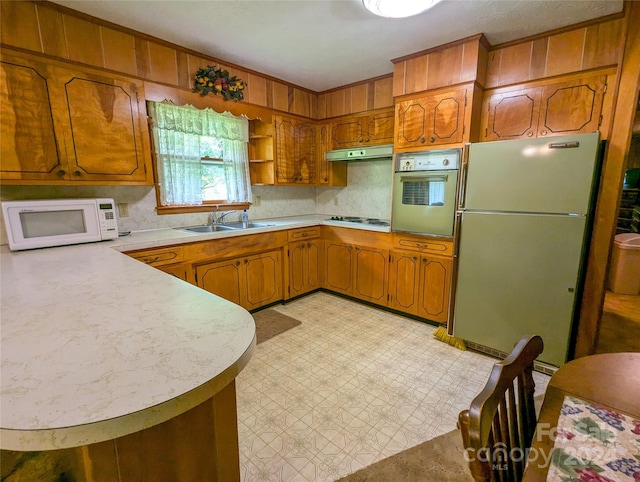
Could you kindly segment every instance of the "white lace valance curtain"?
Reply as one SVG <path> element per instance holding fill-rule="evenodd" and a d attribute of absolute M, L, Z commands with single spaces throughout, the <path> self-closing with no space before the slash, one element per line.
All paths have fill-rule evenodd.
<path fill-rule="evenodd" d="M 191 105 L 179 106 L 166 102 L 148 102 L 149 112 L 154 121 L 153 132 L 156 145 L 159 180 L 161 185 L 161 197 L 163 205 L 179 205 L 202 204 L 202 184 L 200 138 L 204 136 L 223 140 L 224 150 L 223 157 L 228 197 L 227 202 L 251 202 L 251 194 L 247 151 L 248 135 L 248 120 L 244 117 L 237 117 L 227 112 L 221 114 L 209 109 L 198 109 Z"/>

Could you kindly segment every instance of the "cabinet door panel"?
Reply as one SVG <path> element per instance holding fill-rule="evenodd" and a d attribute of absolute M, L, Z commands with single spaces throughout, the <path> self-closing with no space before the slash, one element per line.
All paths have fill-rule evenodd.
<path fill-rule="evenodd" d="M 139 117 L 136 88 L 135 84 L 105 79 L 91 79 L 75 74 L 65 85 L 68 107 L 68 114 L 72 136 L 72 144 L 67 146 L 69 157 L 74 158 L 78 168 L 73 170 L 72 176 L 79 176 L 85 179 L 100 179 L 111 178 L 115 180 L 125 180 L 144 179 L 145 175 L 143 158 L 139 155 L 141 139 L 137 135 L 137 124 Z"/>
<path fill-rule="evenodd" d="M 487 121 L 484 140 L 501 140 L 531 137 L 536 133 L 539 115 L 540 103 L 540 91 L 536 88 L 531 88 L 505 93 L 492 95 L 488 100 L 487 111 Z"/>
<path fill-rule="evenodd" d="M 201 288 L 239 305 L 242 305 L 241 294 L 241 288 L 244 283 L 242 262 L 238 259 L 232 259 L 199 266 L 196 268 L 197 285 Z"/>
<path fill-rule="evenodd" d="M 389 279 L 389 288 L 390 300 L 389 307 L 398 310 L 415 315 L 417 314 L 419 277 L 420 273 L 420 255 L 413 253 L 392 252 L 392 262 L 390 266 Z"/>
<path fill-rule="evenodd" d="M 188 276 L 187 269 L 186 265 L 182 264 L 175 265 L 161 266 L 158 269 L 174 276 L 185 281 L 187 281 Z"/>
<path fill-rule="evenodd" d="M 451 268 L 451 259 L 422 256 L 421 259 L 420 287 L 418 315 L 427 319 L 443 323 L 447 321 L 449 301 Z"/>
<path fill-rule="evenodd" d="M 295 182 L 296 175 L 294 161 L 296 153 L 295 143 L 296 131 L 293 120 L 277 117 L 275 126 L 276 132 L 276 174 L 277 182 L 282 183 L 291 183 Z"/>
<path fill-rule="evenodd" d="M 340 244 L 333 242 L 328 242 L 325 249 L 326 255 L 326 268 L 325 272 L 326 288 L 347 294 L 351 294 L 352 290 L 352 274 L 353 270 L 352 259 L 352 247 L 348 245 Z"/>
<path fill-rule="evenodd" d="M 333 147 L 336 149 L 358 146 L 362 144 L 363 134 L 362 118 L 355 118 L 337 122 L 332 128 L 332 135 Z"/>
<path fill-rule="evenodd" d="M 0 149 L 2 179 L 55 179 L 66 176 L 66 160 L 62 161 L 57 144 L 49 91 L 46 67 L 36 65 L 21 65 L 8 61 L 1 61 L 0 66 Z"/>
<path fill-rule="evenodd" d="M 430 102 L 431 106 L 430 118 L 432 122 L 429 134 L 429 144 L 459 143 L 463 141 L 464 125 L 464 111 L 466 90 L 462 89 L 445 94 L 433 96 Z"/>
<path fill-rule="evenodd" d="M 296 168 L 297 182 L 302 183 L 315 183 L 315 153 L 316 149 L 315 142 L 315 126 L 307 124 L 298 125 L 296 138 L 297 144 L 297 155 L 294 161 Z"/>
<path fill-rule="evenodd" d="M 355 247 L 355 275 L 354 286 L 355 290 L 354 295 L 358 298 L 379 304 L 386 305 L 387 295 L 387 269 L 388 251 L 362 247 Z"/>
<path fill-rule="evenodd" d="M 396 146 L 400 148 L 424 144 L 426 142 L 427 126 L 427 110 L 424 104 L 425 98 L 418 98 L 413 100 L 398 103 L 396 119 L 398 126 L 396 134 Z"/>
<path fill-rule="evenodd" d="M 306 291 L 305 280 L 305 271 L 306 243 L 301 242 L 299 243 L 291 243 L 289 246 L 289 287 L 291 296 L 296 296 L 302 294 Z"/>
<path fill-rule="evenodd" d="M 594 78 L 582 79 L 574 81 L 555 84 L 542 88 L 540 121 L 538 136 L 593 132 L 599 128 L 606 76 L 599 76 Z"/>
<path fill-rule="evenodd" d="M 243 259 L 243 264 L 246 270 L 246 290 L 245 294 L 246 306 L 247 309 L 254 309 L 259 307 L 282 299 L 282 267 L 279 250 L 250 256 Z"/>
<path fill-rule="evenodd" d="M 321 281 L 320 277 L 322 241 L 320 239 L 315 241 L 311 241 L 307 243 L 307 270 L 306 281 L 308 290 L 313 290 L 319 288 Z"/>
<path fill-rule="evenodd" d="M 394 135 L 394 112 L 392 111 L 385 114 L 380 114 L 367 118 L 366 133 L 365 141 L 370 145 L 376 145 L 393 143 Z"/>
<path fill-rule="evenodd" d="M 330 126 L 327 124 L 321 124 L 317 126 L 317 133 L 316 137 L 317 141 L 316 146 L 316 162 L 317 178 L 318 184 L 327 185 L 330 183 L 330 170 L 332 167 L 330 162 L 325 160 L 324 153 L 332 149 L 331 148 Z"/>

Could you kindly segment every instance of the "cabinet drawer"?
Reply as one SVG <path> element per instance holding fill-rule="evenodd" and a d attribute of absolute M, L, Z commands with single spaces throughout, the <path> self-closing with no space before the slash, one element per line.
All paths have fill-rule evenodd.
<path fill-rule="evenodd" d="M 181 247 L 174 247 L 172 248 L 168 248 L 129 252 L 125 254 L 146 264 L 153 266 L 159 266 L 183 262 L 183 252 Z"/>
<path fill-rule="evenodd" d="M 318 238 L 320 235 L 320 227 L 313 227 L 311 228 L 302 228 L 290 230 L 288 232 L 288 242 L 300 241 L 301 240 Z"/>
<path fill-rule="evenodd" d="M 452 256 L 453 250 L 453 241 L 445 240 L 440 240 L 427 237 L 402 235 L 394 235 L 393 240 L 393 244 L 395 248 L 413 250 L 446 256 Z"/>

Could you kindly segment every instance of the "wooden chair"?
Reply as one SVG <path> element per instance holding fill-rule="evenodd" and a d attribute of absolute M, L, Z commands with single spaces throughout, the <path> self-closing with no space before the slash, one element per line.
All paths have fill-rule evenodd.
<path fill-rule="evenodd" d="M 484 481 L 517 482 L 522 479 L 528 450 L 531 444 L 536 425 L 536 415 L 534 405 L 534 383 L 532 375 L 533 362 L 543 350 L 543 342 L 540 336 L 534 335 L 522 338 L 509 355 L 502 361 L 495 364 L 485 388 L 472 402 L 469 410 L 464 410 L 459 414 L 458 427 L 461 431 L 463 443 L 467 453 L 470 470 L 475 481 Z"/>

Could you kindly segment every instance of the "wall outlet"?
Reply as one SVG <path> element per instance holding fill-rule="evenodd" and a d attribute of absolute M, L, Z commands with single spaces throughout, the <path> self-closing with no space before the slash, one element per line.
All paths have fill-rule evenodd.
<path fill-rule="evenodd" d="M 335 196 L 333 200 L 334 202 L 334 206 L 338 206 L 339 204 L 339 199 L 336 195 L 336 198 Z"/>
<path fill-rule="evenodd" d="M 252 203 L 254 207 L 257 207 L 261 205 L 261 197 L 259 196 L 253 196 L 253 203 Z"/>
<path fill-rule="evenodd" d="M 128 204 L 126 203 L 118 203 L 117 205 L 118 209 L 118 213 L 120 218 L 124 218 L 129 217 L 128 208 Z"/>

